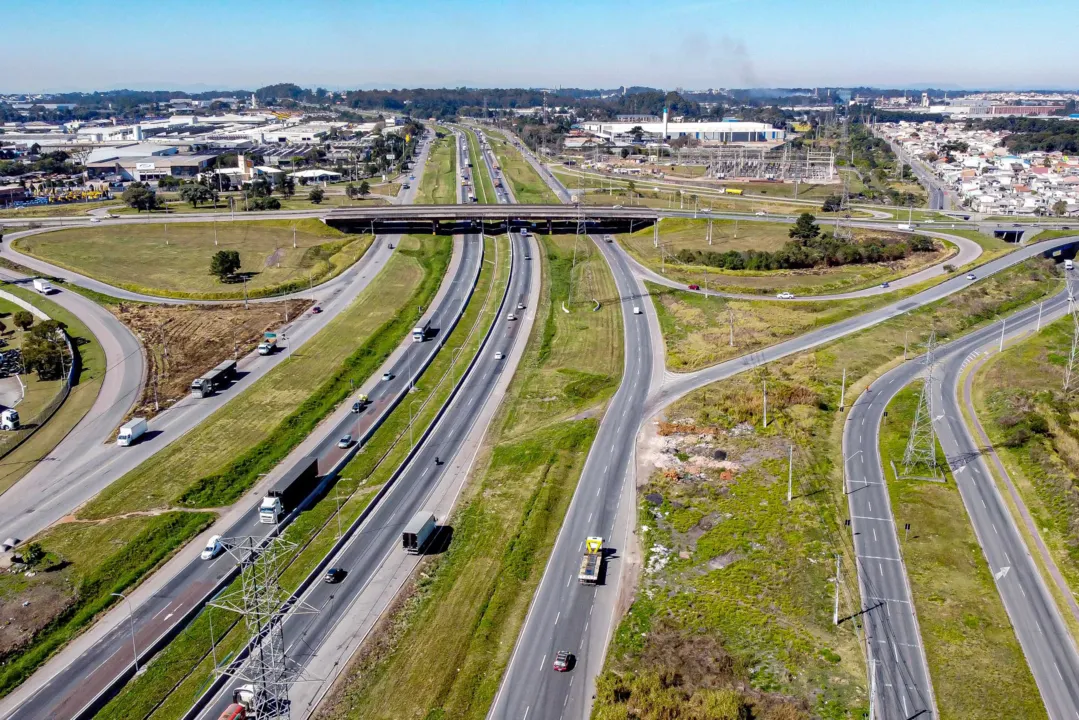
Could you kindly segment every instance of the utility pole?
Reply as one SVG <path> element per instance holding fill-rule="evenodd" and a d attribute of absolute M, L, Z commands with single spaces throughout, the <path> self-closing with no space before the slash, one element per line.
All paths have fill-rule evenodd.
<path fill-rule="evenodd" d="M 845 388 L 846 368 L 843 369 L 841 391 L 840 412 L 843 412 L 845 408 Z"/>
<path fill-rule="evenodd" d="M 1042 316 L 1042 313 L 1044 301 L 1039 303 L 1039 310 L 1037 322 L 1036 333 L 1041 331 L 1040 330 Z"/>
<path fill-rule="evenodd" d="M 729 346 L 734 348 L 734 319 L 732 310 L 729 305 L 727 307 L 729 319 Z"/>
<path fill-rule="evenodd" d="M 790 445 L 789 449 L 788 482 L 788 486 L 787 501 L 789 505 L 792 502 L 793 480 L 793 445 Z"/>
<path fill-rule="evenodd" d="M 833 619 L 834 626 L 839 624 L 840 577 L 841 567 L 840 556 L 837 552 L 836 557 L 835 595 Z"/>
<path fill-rule="evenodd" d="M 215 246 L 218 246 L 218 237 L 216 225 L 216 217 L 213 218 L 214 240 Z"/>
<path fill-rule="evenodd" d="M 767 426 L 767 386 L 766 381 L 762 381 L 763 385 L 763 427 L 766 428 Z"/>
<path fill-rule="evenodd" d="M 1003 352 L 1003 348 L 1004 344 L 1006 323 L 1006 318 L 1001 318 L 1002 325 L 1001 334 L 999 345 L 998 352 Z"/>

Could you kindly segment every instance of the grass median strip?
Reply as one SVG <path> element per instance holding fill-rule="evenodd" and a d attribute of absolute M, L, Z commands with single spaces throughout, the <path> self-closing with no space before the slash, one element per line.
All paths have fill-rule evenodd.
<path fill-rule="evenodd" d="M 419 204 L 455 204 L 457 199 L 456 187 L 457 183 L 456 165 L 457 161 L 456 142 L 454 134 L 447 132 L 444 136 L 435 140 L 431 147 L 415 202 Z"/>
<path fill-rule="evenodd" d="M 328 718 L 483 718 L 494 695 L 595 435 L 602 410 L 617 384 L 622 368 L 621 311 L 614 303 L 592 313 L 591 302 L 569 305 L 570 313 L 561 312 L 562 301 L 567 301 L 572 271 L 575 289 L 590 272 L 602 297 L 614 297 L 614 283 L 600 254 L 593 248 L 572 267 L 573 237 L 543 238 L 544 284 L 534 326 L 522 361 L 489 431 L 474 473 L 450 522 L 454 529 L 453 541 L 446 554 L 428 561 L 389 617 L 358 654 L 317 716 Z M 581 384 L 581 375 L 592 380 Z"/>
<path fill-rule="evenodd" d="M 730 716 L 860 718 L 867 708 L 866 668 L 856 625 L 860 606 L 851 539 L 843 523 L 848 513 L 841 468 L 844 414 L 837 411 L 845 369 L 849 404 L 873 377 L 903 358 L 905 332 L 915 347 L 934 328 L 939 338 L 951 338 L 1058 289 L 1061 280 L 1050 262 L 1030 260 L 940 301 L 810 351 L 787 357 L 696 390 L 667 408 L 660 422 L 639 443 L 655 470 L 639 493 L 638 530 L 644 549 L 642 579 L 632 606 L 615 634 L 605 670 L 598 681 L 594 719 L 631 718 L 630 710 L 665 707 L 672 717 L 689 716 L 690 709 L 721 700 L 733 709 Z M 832 624 L 835 555 L 843 559 L 840 617 L 853 616 L 838 627 Z M 787 452 L 794 445 L 794 501 L 786 504 Z M 761 382 L 767 380 L 769 426 L 763 429 Z"/>
<path fill-rule="evenodd" d="M 559 199 L 517 149 L 511 146 L 501 133 L 489 130 L 485 133 L 501 167 L 503 174 L 511 183 L 516 201 L 523 204 L 560 204 Z"/>
<path fill-rule="evenodd" d="M 16 249 L 31 256 L 130 291 L 184 299 L 235 299 L 271 296 L 304 289 L 338 275 L 362 257 L 374 238 L 369 235 L 347 235 L 313 219 L 297 220 L 268 220 L 220 223 L 202 222 L 180 222 L 73 228 L 28 236 L 15 241 Z M 246 287 L 239 279 L 225 284 L 209 272 L 210 260 L 215 251 L 234 250 L 240 253 L 240 272 L 246 279 Z"/>
<path fill-rule="evenodd" d="M 480 204 L 497 204 L 497 196 L 486 166 L 479 151 L 478 140 L 473 129 L 465 129 L 469 150 L 469 155 L 472 166 L 472 173 L 477 199 Z"/>
<path fill-rule="evenodd" d="M 918 382 L 899 392 L 889 405 L 880 433 L 880 450 L 897 527 L 909 522 L 912 530 L 910 537 L 899 536 L 941 719 L 971 720 L 1006 717 L 1043 718 L 1047 716 L 1035 682 L 1010 622 L 950 471 L 945 471 L 942 483 L 894 476 L 888 461 L 901 461 L 922 386 Z M 949 467 L 938 442 L 936 450 L 939 466 Z"/>
<path fill-rule="evenodd" d="M 248 631 L 233 613 L 207 608 L 154 660 L 146 674 L 127 685 L 97 717 L 108 718 L 150 717 L 161 720 L 181 717 L 212 679 L 214 656 L 222 664 L 247 641 Z M 409 408 L 404 403 L 395 409 L 360 453 L 342 471 L 334 488 L 287 528 L 284 538 L 300 546 L 280 578 L 282 586 L 289 591 L 296 589 L 338 539 L 338 527 L 347 528 L 367 506 L 377 491 L 400 465 L 409 449 Z M 416 391 L 409 399 L 420 404 L 411 429 L 419 436 L 442 405 L 493 322 L 509 276 L 509 255 L 502 240 L 488 239 L 485 257 L 495 257 L 494 243 L 500 243 L 497 262 L 484 262 L 477 286 L 463 316 L 437 357 L 417 380 Z M 210 613 L 218 646 L 211 652 Z"/>

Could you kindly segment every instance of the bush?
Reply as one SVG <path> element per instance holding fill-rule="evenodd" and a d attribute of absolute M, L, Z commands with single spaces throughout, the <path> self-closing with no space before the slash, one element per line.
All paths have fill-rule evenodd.
<path fill-rule="evenodd" d="M 250 199 L 248 203 L 248 210 L 251 211 L 278 210 L 282 207 L 279 199 L 275 197 L 256 197 Z"/>
<path fill-rule="evenodd" d="M 29 329 L 34 324 L 34 318 L 33 314 L 26 310 L 19 310 L 14 313 L 13 317 L 13 321 L 16 326 L 24 331 Z"/>

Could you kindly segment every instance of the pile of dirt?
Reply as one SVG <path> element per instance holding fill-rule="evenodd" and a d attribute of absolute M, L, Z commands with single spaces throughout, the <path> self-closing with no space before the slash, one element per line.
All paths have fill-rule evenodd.
<path fill-rule="evenodd" d="M 244 356 L 258 345 L 265 332 L 277 329 L 304 312 L 313 302 L 306 300 L 290 300 L 272 303 L 251 303 L 246 310 L 242 303 L 206 305 L 151 305 L 122 303 L 112 309 L 115 315 L 139 337 L 146 351 L 147 361 L 147 380 L 140 402 L 133 412 L 136 416 L 151 417 L 188 394 L 191 380 L 225 360 Z"/>
<path fill-rule="evenodd" d="M 46 577 L 39 576 L 16 591 L 0 596 L 0 665 L 4 658 L 30 641 L 36 633 L 58 617 L 77 598 L 73 587 L 63 573 L 51 573 Z"/>

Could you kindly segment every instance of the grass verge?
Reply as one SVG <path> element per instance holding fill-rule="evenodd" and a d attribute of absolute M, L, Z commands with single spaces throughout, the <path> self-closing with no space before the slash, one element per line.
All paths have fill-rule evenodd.
<path fill-rule="evenodd" d="M 921 382 L 903 389 L 891 402 L 880 432 L 880 449 L 896 524 L 911 523 L 914 535 L 900 540 L 941 719 L 972 720 L 1006 717 L 1046 718 L 1043 703 L 971 525 L 951 472 L 946 470 L 943 483 L 894 476 L 888 461 L 902 458 L 921 391 Z M 938 442 L 936 451 L 940 467 L 949 467 Z"/>
<path fill-rule="evenodd" d="M 472 173 L 477 199 L 480 204 L 497 204 L 497 196 L 486 166 L 482 159 L 477 138 L 474 131 L 466 128 L 465 132 L 469 147 L 469 154 L 472 165 Z"/>

